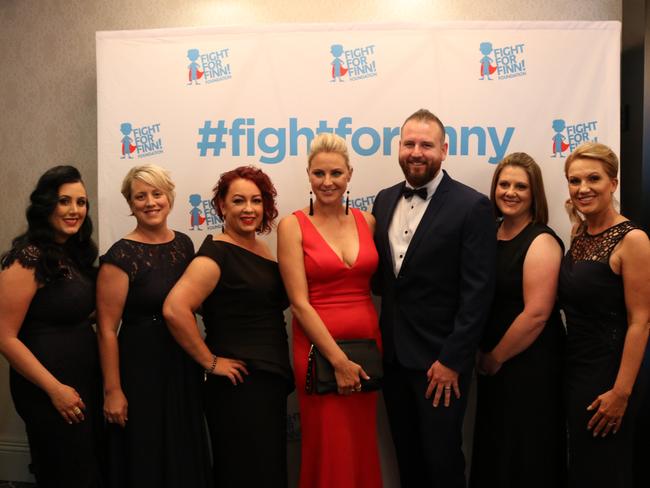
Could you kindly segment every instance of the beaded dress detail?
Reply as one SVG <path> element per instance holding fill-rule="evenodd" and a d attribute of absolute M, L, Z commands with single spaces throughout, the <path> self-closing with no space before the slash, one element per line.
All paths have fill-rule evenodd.
<path fill-rule="evenodd" d="M 631 230 L 639 227 L 628 220 L 617 225 L 615 225 L 596 235 L 591 235 L 585 232 L 574 239 L 570 251 L 572 261 L 595 261 L 603 263 L 608 263 L 611 254 L 618 242 Z"/>

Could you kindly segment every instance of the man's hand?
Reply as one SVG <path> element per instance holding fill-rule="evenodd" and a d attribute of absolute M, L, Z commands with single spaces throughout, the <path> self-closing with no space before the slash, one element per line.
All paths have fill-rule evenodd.
<path fill-rule="evenodd" d="M 444 406 L 447 407 L 450 405 L 451 397 L 451 391 L 453 390 L 457 399 L 461 397 L 458 381 L 458 373 L 453 370 L 448 368 L 438 361 L 435 361 L 427 372 L 427 376 L 429 384 L 424 397 L 430 399 L 433 392 L 434 396 L 432 404 L 436 408 L 440 402 L 440 398 L 444 395 Z"/>

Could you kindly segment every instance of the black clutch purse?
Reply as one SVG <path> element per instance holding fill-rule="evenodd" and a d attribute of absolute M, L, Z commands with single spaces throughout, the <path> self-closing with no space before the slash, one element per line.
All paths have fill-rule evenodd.
<path fill-rule="evenodd" d="M 350 360 L 360 365 L 369 376 L 369 380 L 361 379 L 361 391 L 374 391 L 381 388 L 383 376 L 383 369 L 381 353 L 374 339 L 352 339 L 350 340 L 337 340 L 336 342 Z M 306 393 L 311 394 L 337 393 L 337 385 L 333 367 L 312 343 L 308 358 L 306 381 Z"/>

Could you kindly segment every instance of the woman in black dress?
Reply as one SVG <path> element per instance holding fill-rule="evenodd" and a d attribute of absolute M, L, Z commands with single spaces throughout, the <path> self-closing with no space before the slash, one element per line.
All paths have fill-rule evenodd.
<path fill-rule="evenodd" d="M 167 294 L 182 274 L 193 257 L 194 247 L 188 236 L 168 228 L 167 219 L 174 202 L 174 185 L 165 170 L 154 165 L 132 167 L 123 181 L 122 192 L 136 220 L 136 229 L 117 242 L 102 257 L 97 286 L 98 334 L 104 381 L 104 414 L 109 424 L 108 474 L 110 486 L 117 488 L 157 488 L 187 486 L 203 488 L 211 485 L 209 459 L 200 398 L 200 370 L 171 337 L 162 316 L 162 305 Z"/>
<path fill-rule="evenodd" d="M 101 382 L 95 335 L 89 317 L 95 309 L 95 271 L 93 263 L 97 255 L 97 249 L 91 238 L 92 226 L 88 213 L 88 198 L 78 170 L 70 166 L 56 166 L 43 174 L 31 196 L 27 211 L 28 231 L 13 240 L 12 249 L 2 257 L 2 272 L 0 276 L 0 350 L 10 363 L 10 387 L 16 410 L 25 422 L 35 478 L 40 488 L 93 488 L 103 486 L 100 474 L 101 429 L 102 423 L 100 408 Z"/>
<path fill-rule="evenodd" d="M 547 225 L 548 213 L 541 171 L 533 159 L 525 153 L 509 154 L 496 168 L 491 185 L 491 200 L 500 223 L 497 230 L 497 283 L 495 297 L 478 354 L 478 400 L 470 485 L 474 487 L 562 487 L 565 477 L 565 449 L 561 392 L 561 368 L 564 331 L 556 304 L 556 291 L 563 246 L 561 241 Z"/>
<path fill-rule="evenodd" d="M 267 245 L 255 236 L 259 233 L 268 233 L 278 213 L 275 204 L 275 190 L 268 176 L 255 167 L 241 167 L 223 174 L 214 189 L 213 205 L 224 224 L 223 233 L 215 237 L 207 236 L 196 257 L 168 296 L 164 308 L 164 316 L 175 338 L 205 371 L 205 412 L 211 436 L 215 487 L 285 487 L 287 483 L 286 448 L 286 397 L 292 388 L 287 339 L 283 311 L 289 303 L 281 280 L 277 263 Z M 205 342 L 200 336 L 193 313 L 202 305 L 206 333 Z"/>
<path fill-rule="evenodd" d="M 566 316 L 567 330 L 566 371 L 565 377 L 569 439 L 569 487 L 590 487 L 625 488 L 633 486 L 633 455 L 635 419 L 639 411 L 640 387 L 643 383 L 637 377 L 648 339 L 648 324 L 650 317 L 650 243 L 646 234 L 615 209 L 613 194 L 617 188 L 618 158 L 610 148 L 602 144 L 590 142 L 577 147 L 566 160 L 565 171 L 568 183 L 574 228 L 571 247 L 562 262 L 559 289 L 560 302 Z"/>

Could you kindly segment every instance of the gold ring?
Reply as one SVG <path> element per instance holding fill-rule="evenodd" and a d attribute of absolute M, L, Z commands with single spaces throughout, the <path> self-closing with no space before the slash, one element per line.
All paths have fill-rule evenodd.
<path fill-rule="evenodd" d="M 445 386 L 444 389 L 448 391 L 451 390 L 451 386 Z"/>
<path fill-rule="evenodd" d="M 73 412 L 76 416 L 77 415 L 81 413 L 81 409 L 78 407 L 74 407 Z"/>

